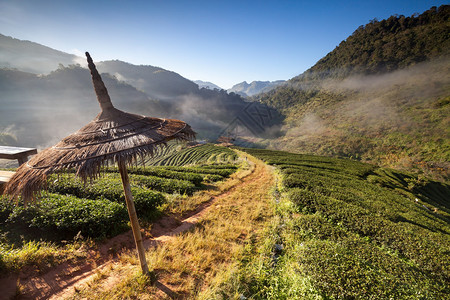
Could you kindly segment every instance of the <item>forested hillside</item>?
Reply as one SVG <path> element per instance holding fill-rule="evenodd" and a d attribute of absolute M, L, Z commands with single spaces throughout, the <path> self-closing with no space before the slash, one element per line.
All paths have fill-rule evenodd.
<path fill-rule="evenodd" d="M 256 96 L 252 99 L 282 110 L 287 117 L 284 137 L 273 141 L 267 141 L 263 144 L 273 148 L 305 153 L 347 157 L 402 169 L 414 169 L 442 179 L 449 177 L 450 145 L 450 97 L 450 38 L 450 29 L 449 25 L 450 5 L 430 9 L 419 16 L 394 16 L 382 21 L 372 21 L 367 25 L 359 27 L 353 34 L 306 72 L 292 79 L 285 85 L 267 93 Z"/>
<path fill-rule="evenodd" d="M 450 54 L 449 24 L 450 6 L 444 5 L 438 8 L 434 7 L 417 16 L 408 17 L 395 15 L 380 21 L 375 19 L 364 26 L 361 26 L 335 49 L 319 61 L 305 73 L 292 79 L 293 82 L 299 82 L 305 79 L 324 78 L 342 78 L 354 74 L 378 74 L 392 71 L 440 56 Z"/>

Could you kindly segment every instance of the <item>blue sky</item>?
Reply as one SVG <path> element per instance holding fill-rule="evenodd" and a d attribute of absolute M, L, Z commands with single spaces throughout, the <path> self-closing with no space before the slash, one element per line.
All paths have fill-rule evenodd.
<path fill-rule="evenodd" d="M 117 59 L 132 63 L 157 66 L 174 71 L 189 79 L 210 81 L 224 88 L 229 88 L 234 84 L 244 81 L 289 79 L 308 69 L 350 35 L 358 26 L 366 24 L 372 19 L 383 19 L 395 14 L 409 16 L 446 3 L 446 1 L 390 0 L 328 1 L 290 1 L 286 0 L 270 1 L 221 0 L 197 1 L 155 0 L 139 1 L 127 0 L 88 1 L 54 0 L 0 0 L 0 33 L 20 39 L 33 41 L 61 51 L 78 54 L 89 50 L 95 61 Z"/>

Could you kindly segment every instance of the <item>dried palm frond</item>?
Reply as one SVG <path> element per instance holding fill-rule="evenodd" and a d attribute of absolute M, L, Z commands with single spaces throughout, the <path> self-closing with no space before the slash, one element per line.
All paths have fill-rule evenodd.
<path fill-rule="evenodd" d="M 118 110 L 112 104 L 103 82 L 100 77 L 90 56 L 86 52 L 96 94 L 102 110 L 95 119 L 79 130 L 63 139 L 56 145 L 46 149 L 34 156 L 31 160 L 19 167 L 16 173 L 6 185 L 4 193 L 9 195 L 16 199 L 20 196 L 25 203 L 34 199 L 36 192 L 44 188 L 49 174 L 64 169 L 75 169 L 78 177 L 85 181 L 89 178 L 96 178 L 102 166 L 120 161 L 131 164 L 141 157 L 152 154 L 158 147 L 165 146 L 168 140 L 189 140 L 195 137 L 195 133 L 190 126 L 180 120 L 155 118 L 132 114 Z"/>

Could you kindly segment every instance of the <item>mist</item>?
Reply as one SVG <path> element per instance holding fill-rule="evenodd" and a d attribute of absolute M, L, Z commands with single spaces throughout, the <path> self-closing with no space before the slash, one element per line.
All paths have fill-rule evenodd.
<path fill-rule="evenodd" d="M 310 133 L 313 127 L 323 128 L 325 126 L 332 126 L 331 119 L 335 121 L 341 119 L 351 119 L 355 126 L 359 126 L 363 129 L 371 129 L 382 126 L 384 121 L 390 122 L 390 126 L 401 127 L 403 123 L 410 126 L 412 121 L 405 118 L 404 113 L 405 108 L 421 105 L 430 105 L 432 101 L 450 92 L 450 71 L 449 66 L 450 59 L 443 58 L 427 62 L 421 63 L 402 70 L 380 75 L 368 75 L 352 76 L 342 80 L 330 79 L 322 81 L 310 86 L 302 84 L 301 88 L 315 90 L 316 95 L 311 98 L 300 110 L 301 118 L 297 119 L 291 118 L 289 124 L 302 129 L 306 134 Z M 320 106 L 310 106 L 311 100 L 329 97 L 334 100 L 330 105 Z"/>
<path fill-rule="evenodd" d="M 101 111 L 91 81 L 91 76 L 88 70 L 77 65 L 66 67 L 61 66 L 56 70 L 47 75 L 37 75 L 16 70 L 0 70 L 0 104 L 2 108 L 0 112 L 0 132 L 7 132 L 15 139 L 9 141 L 17 146 L 30 147 L 41 149 L 54 145 L 64 137 L 76 131 L 89 122 Z M 237 95 L 230 95 L 223 91 L 213 91 L 206 89 L 198 89 L 194 92 L 172 96 L 181 90 L 168 91 L 163 99 L 154 99 L 142 90 L 138 89 L 129 83 L 130 79 L 117 72 L 112 75 L 102 72 L 102 76 L 114 106 L 119 109 L 129 112 L 153 117 L 181 119 L 191 125 L 198 134 L 197 138 L 215 141 L 236 118 L 251 119 L 251 115 L 246 109 L 250 105 Z M 264 124 L 256 124 L 257 134 L 263 134 L 266 129 L 269 134 L 274 134 L 273 125 L 281 123 L 279 119 L 272 118 Z M 259 110 L 268 109 L 263 105 L 255 103 Z M 248 127 L 256 125 L 247 122 Z M 144 77 L 137 80 L 144 81 Z M 149 87 L 146 82 L 144 86 Z"/>
<path fill-rule="evenodd" d="M 420 168 L 436 178 L 447 178 L 450 167 L 446 154 L 441 152 L 448 147 L 450 122 L 448 100 L 450 92 L 450 58 L 440 58 L 381 75 L 356 75 L 339 80 L 333 79 L 301 82 L 294 82 L 291 89 L 301 89 L 296 99 L 298 104 L 289 108 L 284 128 L 285 136 L 270 143 L 271 148 L 290 151 L 323 155 L 350 157 L 370 162 L 407 170 Z M 425 161 L 428 167 L 423 167 Z"/>
<path fill-rule="evenodd" d="M 36 74 L 48 74 L 57 69 L 60 64 L 67 66 L 73 64 L 79 64 L 83 65 L 79 57 L 59 51 L 28 41 L 23 41 L 0 34 L 0 68 L 8 68 L 15 69 Z"/>

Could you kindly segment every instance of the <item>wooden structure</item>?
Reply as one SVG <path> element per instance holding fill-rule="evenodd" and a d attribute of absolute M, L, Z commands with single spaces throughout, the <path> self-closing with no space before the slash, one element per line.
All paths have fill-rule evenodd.
<path fill-rule="evenodd" d="M 76 175 L 86 182 L 90 178 L 95 178 L 101 173 L 101 168 L 110 164 L 118 164 L 122 180 L 128 212 L 141 266 L 143 273 L 148 273 L 148 269 L 138 221 L 135 209 L 126 167 L 134 163 L 145 155 L 152 155 L 156 148 L 165 146 L 169 140 L 190 140 L 194 138 L 195 133 L 188 124 L 179 120 L 171 119 L 162 119 L 132 114 L 116 109 L 113 105 L 103 82 L 90 55 L 86 52 L 88 66 L 91 72 L 93 84 L 101 110 L 95 119 L 74 133 L 66 137 L 54 146 L 44 150 L 34 157 L 27 163 L 19 167 L 16 173 L 7 184 L 4 192 L 15 198 L 20 197 L 26 203 L 33 200 L 37 192 L 46 186 L 47 175 L 65 169 L 76 169 Z"/>
<path fill-rule="evenodd" d="M 0 195 L 3 192 L 4 186 L 11 178 L 15 173 L 16 172 L 6 171 L 1 171 L 0 169 Z"/>
<path fill-rule="evenodd" d="M 19 166 L 26 162 L 28 160 L 28 156 L 32 155 L 37 154 L 37 149 L 33 148 L 11 147 L 13 146 L 0 146 L 0 159 L 13 159 L 13 160 L 17 159 L 19 164 Z"/>

